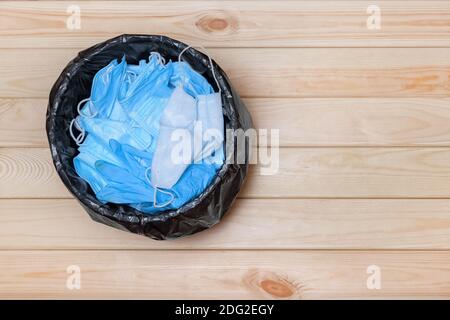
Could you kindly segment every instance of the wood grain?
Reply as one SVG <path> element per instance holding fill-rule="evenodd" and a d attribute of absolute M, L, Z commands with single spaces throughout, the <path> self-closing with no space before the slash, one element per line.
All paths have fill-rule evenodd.
<path fill-rule="evenodd" d="M 247 181 L 240 195 L 244 198 L 412 198 L 450 198 L 450 148 L 280 148 L 279 153 L 279 168 L 273 161 L 273 175 L 262 175 L 261 166 L 252 167 Z M 46 148 L 0 148 L 0 198 L 69 198 L 69 194 L 57 175 L 50 158 L 50 151 Z"/>
<path fill-rule="evenodd" d="M 446 1 L 377 1 L 382 17 L 380 30 L 368 30 L 367 23 L 370 14 L 366 12 L 372 1 L 264 1 L 255 6 L 255 1 L 137 1 L 132 4 L 122 1 L 107 1 L 77 2 L 81 10 L 81 30 L 71 30 L 66 27 L 66 21 L 69 16 L 67 9 L 72 3 L 61 1 L 40 2 L 2 1 L 0 5 L 0 47 L 9 48 L 66 47 L 86 47 L 120 34 L 131 33 L 164 34 L 189 43 L 225 47 L 372 47 L 419 47 L 433 46 L 448 47 L 450 43 L 448 35 L 450 31 L 450 4 Z"/>
<path fill-rule="evenodd" d="M 298 200 L 290 199 L 238 199 L 224 220 L 213 228 L 190 237 L 169 241 L 154 241 L 144 237 L 120 231 L 92 221 L 76 200 L 37 199 L 21 200 L 0 200 L 0 250 L 47 250 L 106 249 L 110 250 L 153 249 L 304 249 L 312 250 L 317 249 L 450 249 L 450 200 L 409 200 L 323 199 Z"/>
<path fill-rule="evenodd" d="M 295 98 L 246 98 L 245 102 L 253 118 L 255 127 L 262 129 L 280 129 L 280 146 L 298 147 L 311 146 L 332 147 L 351 146 L 450 146 L 450 99 L 402 98 L 360 98 L 354 99 L 344 98 L 338 99 L 316 98 L 305 99 Z M 30 99 L 19 98 L 15 99 L 0 99 L 0 147 L 48 147 L 45 131 L 45 116 L 48 100 L 42 98 Z"/>
<path fill-rule="evenodd" d="M 332 252 L 328 251 L 193 251 L 0 251 L 0 298 L 96 298 L 215 299 L 302 299 L 325 298 L 446 298 L 450 297 L 450 268 L 450 256 L 447 252 L 363 251 L 355 252 L 345 251 Z M 72 265 L 79 266 L 81 273 L 81 290 L 70 290 L 65 286 L 68 278 L 67 268 Z M 381 290 L 369 290 L 366 285 L 368 277 L 367 268 L 372 265 L 379 266 L 381 273 Z"/>
<path fill-rule="evenodd" d="M 363 198 L 403 198 L 428 197 L 437 198 L 450 196 L 450 185 L 448 181 L 450 174 L 450 149 L 446 148 L 291 148 L 280 149 L 279 162 L 279 171 L 274 175 L 261 175 L 261 171 L 256 168 L 250 172 L 248 181 L 241 196 L 246 197 L 290 197 Z"/>
<path fill-rule="evenodd" d="M 0 99 L 0 147 L 16 146 L 25 147 L 44 147 L 48 146 L 45 128 L 45 118 L 48 100 L 44 99 Z"/>
<path fill-rule="evenodd" d="M 240 95 L 244 97 L 327 97 L 331 98 L 346 97 L 378 97 L 382 98 L 401 97 L 405 98 L 418 97 L 450 97 L 450 48 L 417 48 L 413 50 L 406 48 L 288 48 L 281 49 L 269 48 L 254 49 L 246 48 L 222 48 L 209 50 L 212 56 L 227 73 Z M 53 84 L 66 64 L 77 54 L 78 49 L 0 49 L 0 58 L 2 62 L 0 68 L 0 97 L 23 97 L 46 98 Z"/>

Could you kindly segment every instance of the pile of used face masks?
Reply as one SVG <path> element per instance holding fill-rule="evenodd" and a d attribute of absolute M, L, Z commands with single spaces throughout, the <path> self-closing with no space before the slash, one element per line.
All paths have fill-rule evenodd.
<path fill-rule="evenodd" d="M 106 203 L 127 204 L 145 213 L 155 213 L 163 210 L 177 209 L 200 194 L 212 181 L 224 161 L 223 133 L 224 129 L 221 95 L 220 90 L 217 94 L 206 79 L 183 61 L 165 63 L 164 59 L 160 54 L 152 52 L 147 63 L 144 59 L 137 65 L 127 65 L 125 57 L 119 62 L 115 60 L 95 74 L 92 86 L 90 98 L 80 101 L 77 109 L 79 114 L 72 122 L 69 129 L 71 135 L 79 147 L 79 153 L 73 160 L 76 173 L 90 185 L 99 201 Z M 76 137 L 73 132 L 74 127 L 80 132 Z M 210 58 L 213 77 L 216 81 L 212 62 Z"/>

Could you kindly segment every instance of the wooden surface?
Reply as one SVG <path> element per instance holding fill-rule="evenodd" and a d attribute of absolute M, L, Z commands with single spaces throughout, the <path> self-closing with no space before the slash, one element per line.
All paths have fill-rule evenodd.
<path fill-rule="evenodd" d="M 369 30 L 366 26 L 368 1 L 195 1 L 73 2 L 81 7 L 82 30 L 67 30 L 66 24 L 68 1 L 0 2 L 0 298 L 257 298 L 280 299 L 345 298 L 450 298 L 450 1 L 377 1 L 381 11 L 381 30 Z M 193 44 L 203 44 L 227 73 L 248 107 L 258 128 L 280 129 L 280 165 L 277 175 L 262 176 L 259 164 L 252 168 L 246 184 L 230 212 L 219 225 L 197 235 L 173 241 L 158 242 L 93 222 L 63 186 L 51 163 L 45 132 L 45 114 L 49 90 L 65 65 L 82 49 L 122 33 L 165 34 Z M 81 290 L 69 290 L 66 286 L 67 268 L 72 265 L 81 267 Z M 381 273 L 381 289 L 368 289 L 368 267 L 377 265 Z"/>

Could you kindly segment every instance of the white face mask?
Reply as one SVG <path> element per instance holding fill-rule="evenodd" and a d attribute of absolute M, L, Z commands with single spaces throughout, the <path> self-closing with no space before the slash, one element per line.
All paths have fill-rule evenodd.
<path fill-rule="evenodd" d="M 189 164 L 182 161 L 175 161 L 172 157 L 172 150 L 180 143 L 172 139 L 174 131 L 182 129 L 188 133 L 193 134 L 193 126 L 197 116 L 196 100 L 184 91 L 181 87 L 177 87 L 172 94 L 166 107 L 160 119 L 160 129 L 156 149 L 152 160 L 151 181 L 154 187 L 169 189 L 173 187 L 186 169 Z"/>
<path fill-rule="evenodd" d="M 201 150 L 194 150 L 194 162 L 198 162 L 208 157 L 216 150 L 223 146 L 224 136 L 224 122 L 222 110 L 222 102 L 220 92 L 207 95 L 199 95 L 197 98 L 197 125 L 201 125 L 202 141 L 201 146 Z"/>
<path fill-rule="evenodd" d="M 194 161 L 198 161 L 209 156 L 216 150 L 223 146 L 224 136 L 224 123 L 222 111 L 222 104 L 220 87 L 215 75 L 211 58 L 208 56 L 211 66 L 213 75 L 220 92 L 206 95 L 198 95 L 196 99 L 186 93 L 182 87 L 177 87 L 172 94 L 166 107 L 160 119 L 160 130 L 156 149 L 153 157 L 151 169 L 151 181 L 149 181 L 155 190 L 154 197 L 154 207 L 163 207 L 169 205 L 174 199 L 174 197 L 169 201 L 163 204 L 156 204 L 156 195 L 157 191 L 163 192 L 172 195 L 171 193 L 160 189 L 170 189 L 176 184 L 183 174 L 188 166 Z M 174 149 L 179 142 L 173 139 L 175 130 L 184 129 L 182 130 L 190 136 L 186 142 L 189 153 L 189 161 L 178 161 L 172 158 Z M 194 126 L 200 124 L 202 128 L 200 131 L 203 137 L 195 137 Z M 195 141 L 201 141 L 199 150 L 194 150 Z M 187 47 L 180 53 L 179 62 L 182 54 L 190 47 Z"/>

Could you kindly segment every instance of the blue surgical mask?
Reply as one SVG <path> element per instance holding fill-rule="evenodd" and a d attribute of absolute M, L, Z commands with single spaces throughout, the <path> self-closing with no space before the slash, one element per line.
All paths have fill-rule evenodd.
<path fill-rule="evenodd" d="M 92 117 L 96 116 L 102 118 L 109 118 L 112 112 L 119 91 L 125 75 L 126 65 L 125 58 L 122 58 L 121 64 L 116 60 L 113 61 L 108 65 L 102 69 L 95 75 L 92 86 L 91 94 L 90 98 L 85 99 L 86 103 L 83 108 L 79 111 L 80 115 L 86 117 Z"/>
<path fill-rule="evenodd" d="M 201 194 L 212 181 L 216 174 L 216 166 L 211 164 L 191 164 L 185 171 L 178 182 L 170 189 L 170 196 L 160 190 L 157 193 L 157 201 L 156 203 L 161 205 L 155 206 L 155 202 L 151 201 L 139 203 L 131 204 L 131 206 L 141 211 L 150 213 L 173 209 L 177 209 Z"/>
<path fill-rule="evenodd" d="M 172 71 L 170 63 L 164 67 L 155 68 L 152 73 L 146 76 L 146 82 L 140 85 L 140 89 L 135 91 L 134 94 L 130 94 L 124 99 L 120 101 L 124 111 L 125 111 L 130 119 L 134 120 L 135 123 L 152 137 L 152 141 L 155 141 L 150 146 L 151 150 L 155 149 L 159 131 L 159 120 L 166 106 L 172 91 L 168 86 L 169 79 Z"/>
<path fill-rule="evenodd" d="M 194 70 L 193 70 L 191 66 L 185 62 L 173 62 L 173 73 L 171 77 L 170 82 L 171 86 L 176 87 L 182 87 L 187 93 L 193 97 L 203 94 L 209 94 L 214 92 L 212 87 L 205 78 Z"/>
<path fill-rule="evenodd" d="M 154 138 L 144 130 L 133 119 L 126 122 L 97 118 L 92 118 L 78 117 L 77 122 L 81 128 L 85 130 L 89 135 L 93 135 L 99 140 L 103 141 L 106 146 L 111 139 L 118 141 L 123 144 L 127 144 L 141 150 L 147 149 L 153 142 Z"/>
<path fill-rule="evenodd" d="M 149 57 L 149 62 L 147 63 L 143 60 L 139 61 L 139 66 L 129 66 L 127 70 L 128 75 L 126 79 L 128 84 L 126 91 L 121 91 L 121 95 L 119 97 L 120 100 L 125 100 L 132 96 L 141 94 L 144 89 L 149 87 L 167 67 L 163 63 L 163 58 L 159 54 L 153 53 Z M 134 76 L 130 75 L 134 73 Z"/>
<path fill-rule="evenodd" d="M 122 165 L 122 160 L 115 155 L 110 148 L 97 140 L 95 136 L 89 134 L 79 148 L 79 154 L 75 157 L 73 161 L 75 169 L 79 176 L 89 183 L 89 184 L 96 194 L 107 185 L 107 179 L 102 176 L 95 168 L 95 164 L 98 159 L 102 159 L 116 165 Z"/>

